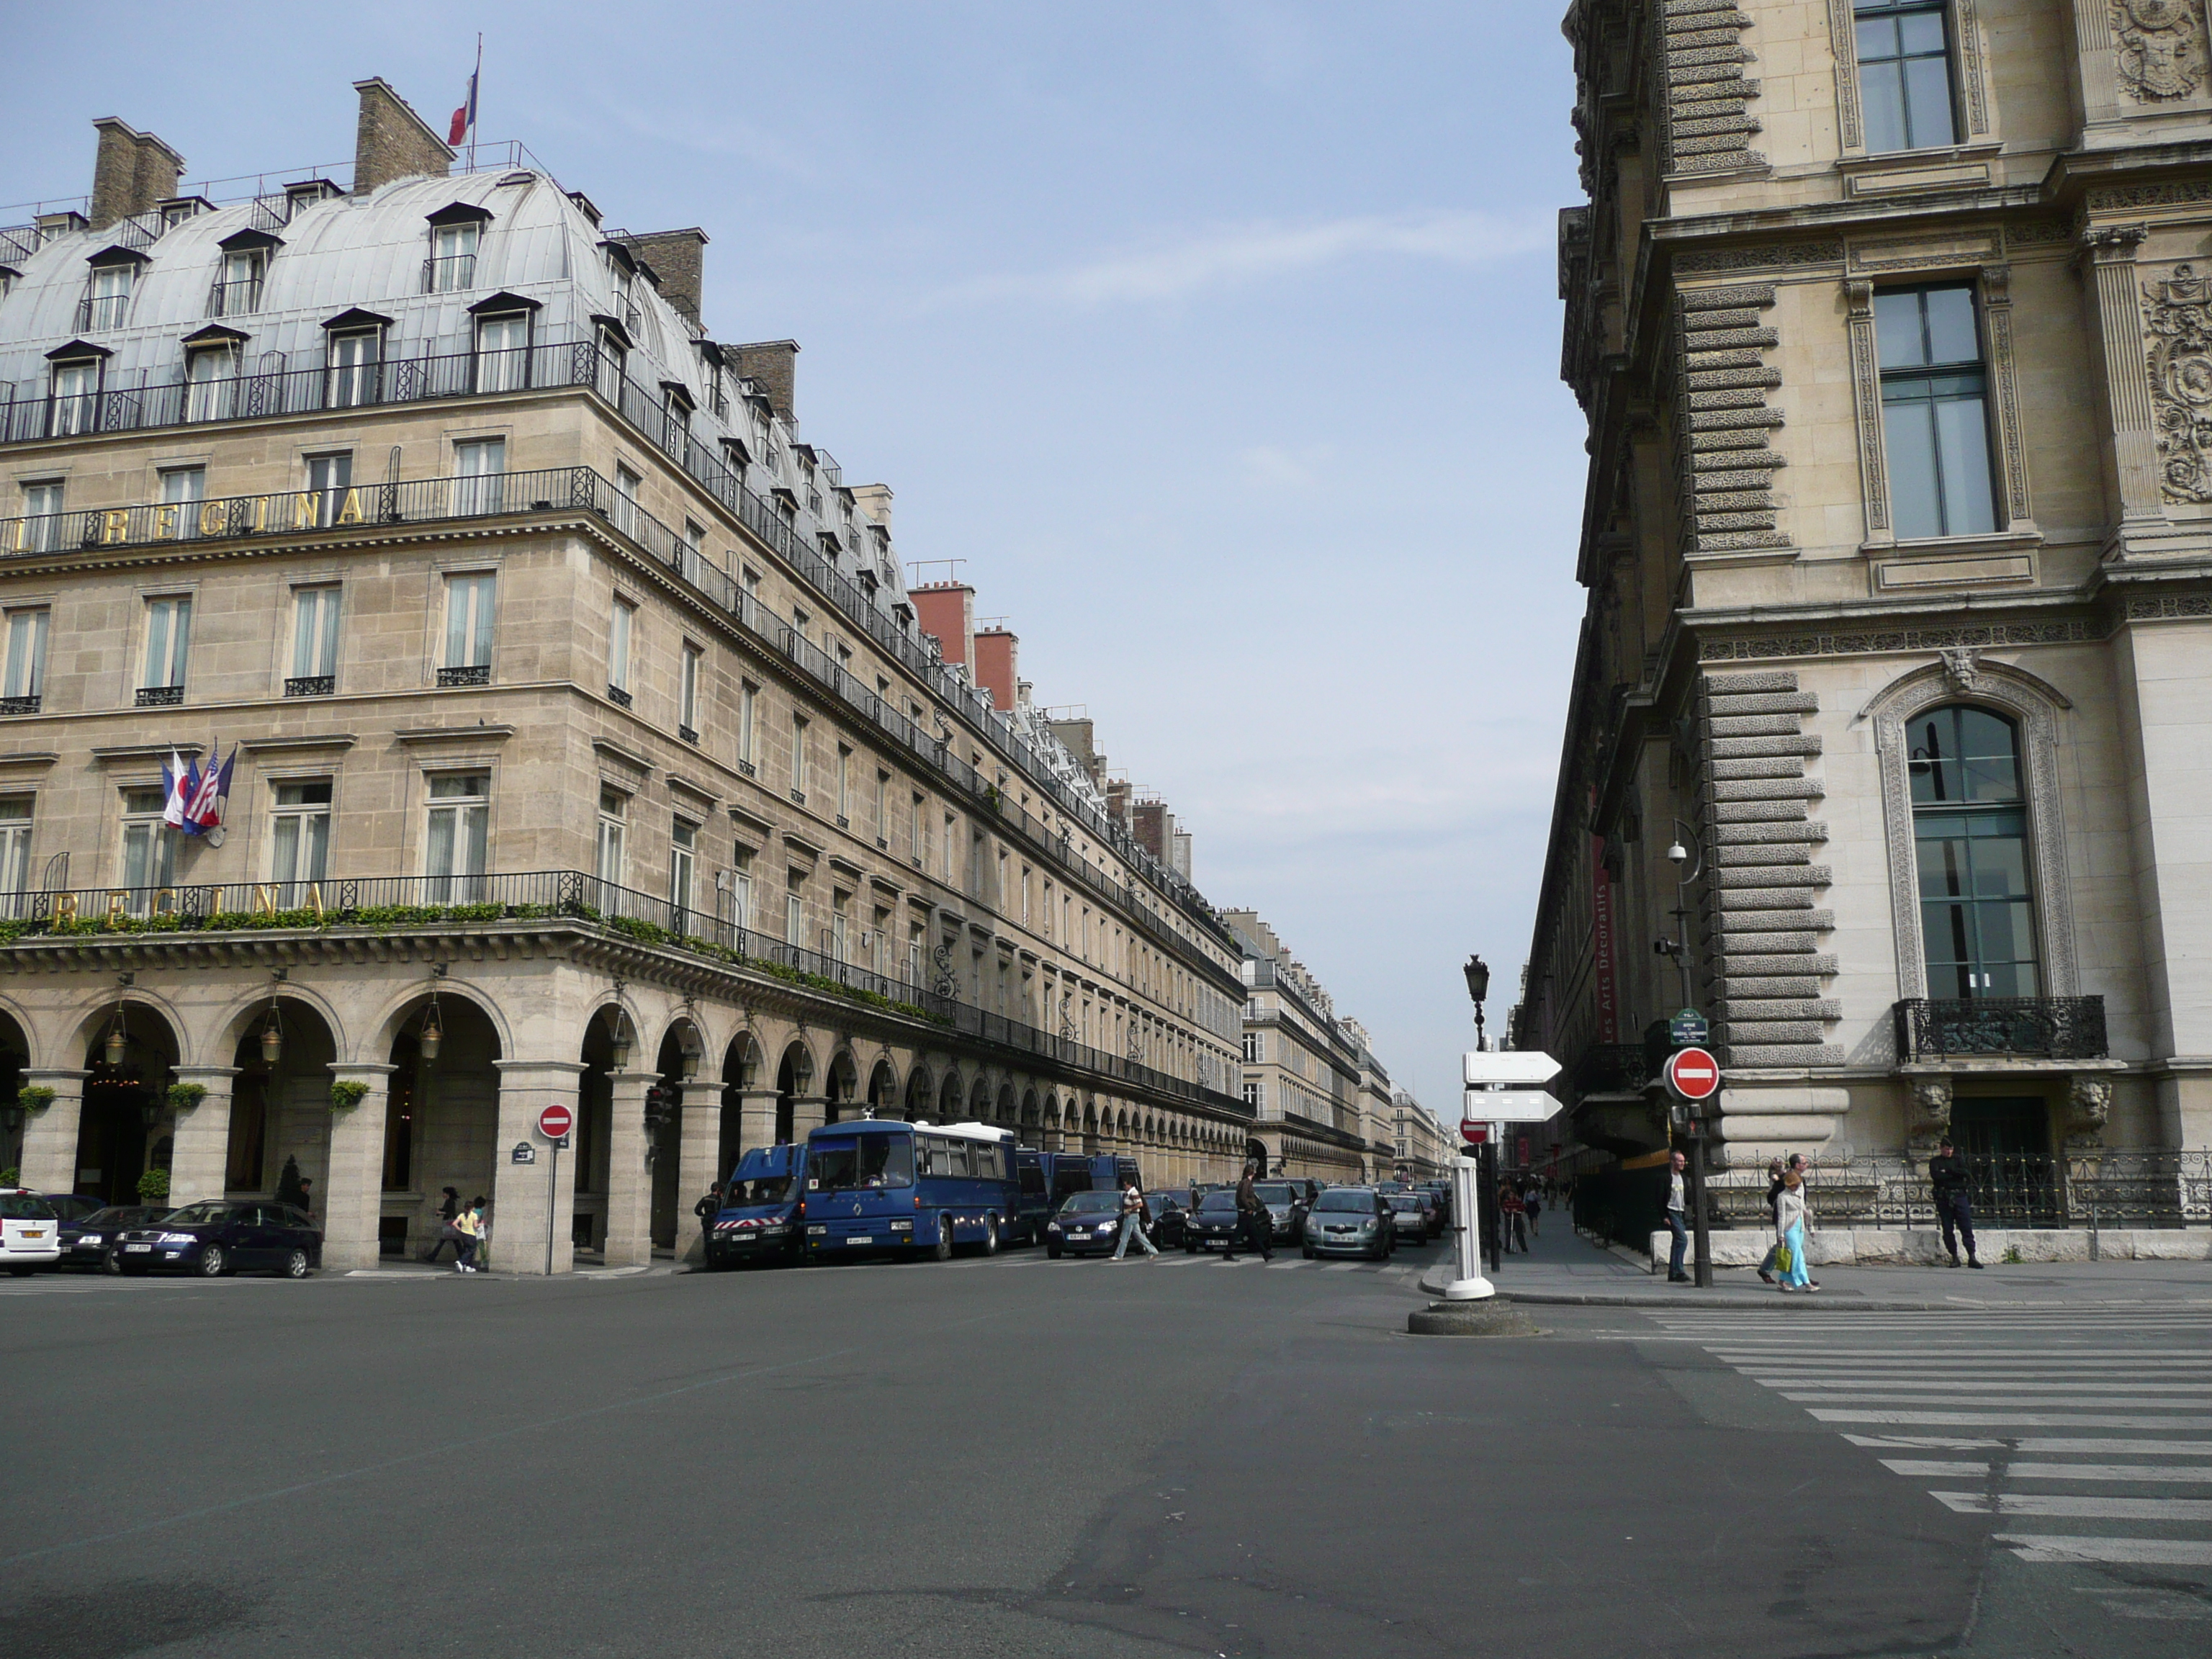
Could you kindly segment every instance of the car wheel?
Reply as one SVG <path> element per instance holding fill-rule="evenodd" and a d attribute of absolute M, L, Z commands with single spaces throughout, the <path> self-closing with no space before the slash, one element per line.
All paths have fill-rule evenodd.
<path fill-rule="evenodd" d="M 228 1259 L 220 1245 L 210 1244 L 204 1249 L 196 1270 L 204 1277 L 224 1276 L 229 1270 Z"/>
<path fill-rule="evenodd" d="M 933 1253 L 934 1259 L 939 1261 L 949 1261 L 954 1254 L 954 1232 L 951 1217 L 940 1218 L 937 1240 Z"/>
<path fill-rule="evenodd" d="M 308 1276 L 311 1269 L 307 1252 L 301 1249 L 294 1249 L 288 1256 L 282 1271 L 286 1279 L 301 1279 Z"/>
<path fill-rule="evenodd" d="M 1200 1246 L 1195 1240 L 1187 1238 L 1183 1247 L 1186 1255 L 1194 1255 L 1199 1252 Z"/>
<path fill-rule="evenodd" d="M 30 1266 L 10 1266 L 8 1270 L 11 1277 L 27 1278 L 31 1276 L 35 1269 Z"/>
<path fill-rule="evenodd" d="M 1309 1261 L 1315 1260 L 1317 1253 L 1312 1244 L 1309 1243 L 1302 1246 L 1302 1253 L 1304 1259 Z"/>
<path fill-rule="evenodd" d="M 996 1216 L 987 1216 L 985 1219 L 985 1233 L 982 1247 L 982 1254 L 987 1256 L 995 1255 L 1000 1249 L 999 1224 Z"/>
<path fill-rule="evenodd" d="M 103 1252 L 99 1269 L 104 1273 L 110 1275 L 119 1274 L 122 1270 L 119 1260 L 112 1249 Z"/>

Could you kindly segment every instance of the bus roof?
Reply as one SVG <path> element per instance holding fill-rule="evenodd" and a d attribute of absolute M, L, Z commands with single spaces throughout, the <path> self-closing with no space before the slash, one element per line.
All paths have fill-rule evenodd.
<path fill-rule="evenodd" d="M 844 1119 L 836 1123 L 819 1126 L 810 1132 L 810 1137 L 872 1130 L 911 1130 L 950 1137 L 1000 1143 L 1012 1138 L 1012 1131 L 1000 1127 L 975 1122 L 946 1125 L 893 1119 Z"/>

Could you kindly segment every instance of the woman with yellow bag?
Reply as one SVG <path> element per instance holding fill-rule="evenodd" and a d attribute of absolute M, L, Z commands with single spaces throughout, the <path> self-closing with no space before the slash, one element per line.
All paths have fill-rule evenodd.
<path fill-rule="evenodd" d="M 1794 1288 L 1811 1292 L 1820 1287 L 1809 1276 L 1805 1249 L 1808 1208 L 1802 1173 L 1794 1162 L 1784 1171 L 1782 1186 L 1775 1199 L 1777 1246 L 1773 1267 L 1779 1276 L 1778 1289 L 1784 1294 Z"/>

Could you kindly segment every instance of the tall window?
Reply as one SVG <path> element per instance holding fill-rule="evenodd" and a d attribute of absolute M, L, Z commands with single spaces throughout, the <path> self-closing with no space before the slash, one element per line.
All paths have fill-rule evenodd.
<path fill-rule="evenodd" d="M 187 358 L 187 420 L 196 422 L 229 419 L 236 411 L 236 389 L 238 382 L 238 357 L 235 345 L 222 344 L 194 349 Z"/>
<path fill-rule="evenodd" d="M 143 671 L 136 702 L 143 708 L 181 703 L 189 657 L 192 602 L 189 596 L 150 599 L 147 605 L 147 634 Z"/>
<path fill-rule="evenodd" d="M 736 849 L 732 888 L 732 920 L 736 928 L 741 933 L 750 930 L 754 919 L 752 864 L 753 853 L 741 847 Z"/>
<path fill-rule="evenodd" d="M 49 435 L 72 437 L 97 429 L 102 364 L 99 359 L 80 359 L 53 363 L 52 369 L 52 400 Z"/>
<path fill-rule="evenodd" d="M 286 696 L 328 696 L 335 691 L 335 670 L 339 636 L 341 587 L 334 584 L 295 588 L 291 671 L 285 685 Z"/>
<path fill-rule="evenodd" d="M 136 272 L 135 262 L 120 260 L 91 270 L 85 307 L 85 327 L 88 330 L 106 330 L 122 327 L 127 318 Z"/>
<path fill-rule="evenodd" d="M 809 722 L 803 716 L 794 714 L 792 719 L 792 775 L 791 793 L 793 799 L 803 805 L 810 777 L 809 756 Z"/>
<path fill-rule="evenodd" d="M 472 902 L 481 899 L 488 848 L 489 775 L 483 772 L 432 775 L 429 779 L 425 866 L 428 901 L 433 903 Z"/>
<path fill-rule="evenodd" d="M 381 331 L 369 330 L 331 334 L 328 342 L 328 381 L 326 402 L 331 408 L 354 407 L 380 401 Z"/>
<path fill-rule="evenodd" d="M 757 720 L 759 689 L 748 682 L 741 684 L 738 714 L 738 754 L 740 769 L 750 776 L 756 772 L 757 764 Z"/>
<path fill-rule="evenodd" d="M 849 915 L 850 893 L 842 890 L 833 890 L 831 927 L 831 955 L 837 963 L 843 963 L 849 960 Z"/>
<path fill-rule="evenodd" d="M 15 914 L 21 907 L 11 901 L 29 890 L 30 859 L 34 799 L 29 795 L 0 796 L 0 894 L 9 896 L 9 914 Z"/>
<path fill-rule="evenodd" d="M 22 487 L 21 515 L 8 541 L 14 550 L 23 552 L 53 551 L 60 547 L 64 485 L 59 481 L 26 483 Z"/>
<path fill-rule="evenodd" d="M 521 389 L 529 386 L 531 318 L 526 312 L 478 318 L 476 329 L 476 389 L 482 393 Z"/>
<path fill-rule="evenodd" d="M 481 226 L 474 222 L 434 227 L 427 290 L 434 292 L 453 292 L 473 287 L 475 262 L 480 241 Z"/>
<path fill-rule="evenodd" d="M 911 846 L 910 852 L 912 860 L 918 868 L 926 866 L 927 854 L 927 814 L 926 799 L 918 793 L 912 797 Z"/>
<path fill-rule="evenodd" d="M 1931 997 L 2032 996 L 2041 994 L 2027 859 L 2026 815 L 2017 728 L 2006 718 L 1978 708 L 1947 705 L 1919 714 L 1910 722 L 1908 750 L 1923 946 Z"/>
<path fill-rule="evenodd" d="M 281 907 L 294 908 L 305 901 L 298 884 L 323 881 L 326 876 L 333 784 L 328 780 L 276 783 L 271 820 L 270 878 L 282 885 Z"/>
<path fill-rule="evenodd" d="M 694 923 L 697 825 L 678 817 L 673 821 L 672 834 L 669 900 L 679 931 L 690 932 Z"/>
<path fill-rule="evenodd" d="M 454 447 L 457 478 L 455 507 L 459 514 L 471 515 L 496 514 L 504 508 L 505 441 L 501 438 L 458 442 Z"/>
<path fill-rule="evenodd" d="M 703 653 L 700 647 L 686 643 L 682 653 L 679 688 L 679 736 L 684 742 L 697 743 L 700 720 L 700 694 Z"/>
<path fill-rule="evenodd" d="M 1973 289 L 1966 284 L 1880 292 L 1874 301 L 1880 360 L 1885 443 L 1895 530 L 1901 539 L 1985 533 L 1995 527 L 1995 497 L 1986 416 L 1986 378 L 1981 358 Z"/>
<path fill-rule="evenodd" d="M 637 499 L 642 481 L 641 476 L 618 465 L 615 473 L 616 493 L 614 521 L 617 529 L 634 537 L 638 533 L 640 524 Z"/>
<path fill-rule="evenodd" d="M 226 252 L 210 299 L 209 315 L 222 316 L 250 313 L 258 309 L 266 256 L 263 249 L 247 249 Z"/>
<path fill-rule="evenodd" d="M 837 745 L 837 816 L 841 827 L 849 828 L 852 806 L 851 775 L 852 750 L 842 743 Z"/>
<path fill-rule="evenodd" d="M 887 796 L 890 776 L 889 773 L 879 769 L 876 774 L 873 807 L 874 830 L 878 847 L 887 849 L 890 844 L 887 813 Z"/>
<path fill-rule="evenodd" d="M 192 465 L 161 469 L 159 473 L 160 502 L 179 510 L 169 518 L 169 533 L 188 538 L 198 532 L 200 505 L 205 501 L 206 474 L 204 466 Z"/>
<path fill-rule="evenodd" d="M 804 945 L 804 917 L 801 878 L 795 872 L 787 878 L 786 901 L 785 934 L 787 945 L 797 947 Z"/>
<path fill-rule="evenodd" d="M 439 672 L 440 685 L 478 685 L 489 684 L 494 611 L 494 576 L 489 574 L 450 575 L 447 578 L 446 637 L 443 664 Z"/>
<path fill-rule="evenodd" d="M 335 452 L 305 457 L 308 489 L 313 496 L 316 523 L 319 527 L 329 527 L 337 524 L 344 512 L 346 500 L 351 487 L 351 452 Z"/>
<path fill-rule="evenodd" d="M 1957 143 L 1947 28 L 1947 0 L 1856 0 L 1856 36 L 1867 148 L 1870 153 L 1936 147 Z"/>
<path fill-rule="evenodd" d="M 40 712 L 50 618 L 49 610 L 42 607 L 9 611 L 6 614 L 4 678 L 0 677 L 0 714 L 33 714 Z"/>
<path fill-rule="evenodd" d="M 635 626 L 636 605 L 617 597 L 613 602 L 611 613 L 608 668 L 608 691 L 610 698 L 626 708 L 632 704 L 631 679 L 633 643 Z"/>
<path fill-rule="evenodd" d="M 145 915 L 151 907 L 151 894 L 143 890 L 158 890 L 173 884 L 175 837 L 166 830 L 161 819 L 167 799 L 160 788 L 134 788 L 123 791 L 122 848 L 122 887 L 137 890 L 129 903 L 133 914 Z"/>
<path fill-rule="evenodd" d="M 626 878 L 627 798 L 621 791 L 603 787 L 600 793 L 598 823 L 597 874 L 600 881 L 618 887 L 623 885 Z"/>

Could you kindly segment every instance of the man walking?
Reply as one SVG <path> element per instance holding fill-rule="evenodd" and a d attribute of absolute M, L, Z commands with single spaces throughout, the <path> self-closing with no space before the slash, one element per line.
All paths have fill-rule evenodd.
<path fill-rule="evenodd" d="M 1685 1170 L 1686 1164 L 1686 1154 L 1678 1150 L 1670 1156 L 1664 1219 L 1671 1234 L 1668 1283 L 1689 1283 L 1692 1279 L 1684 1267 L 1689 1234 L 1685 1218 L 1686 1201 Z"/>
<path fill-rule="evenodd" d="M 1271 1226 L 1267 1211 L 1256 1194 L 1254 1166 L 1246 1164 L 1235 1192 L 1240 1226 L 1247 1243 L 1256 1249 L 1265 1261 L 1272 1261 Z M 1233 1243 L 1224 1255 L 1224 1261 L 1235 1261 Z"/>
<path fill-rule="evenodd" d="M 1972 1222 L 1969 1179 L 1962 1160 L 1956 1155 L 1952 1140 L 1946 1137 L 1940 1144 L 1938 1154 L 1929 1161 L 1928 1172 L 1943 1242 L 1952 1268 L 1960 1265 L 1956 1233 L 1963 1236 L 1969 1267 L 1980 1269 Z"/>
<path fill-rule="evenodd" d="M 1112 1261 L 1118 1262 L 1122 1260 L 1133 1237 L 1150 1257 L 1157 1257 L 1160 1253 L 1147 1236 L 1143 1224 L 1146 1215 L 1145 1199 L 1139 1186 L 1133 1179 L 1122 1194 L 1121 1233 Z"/>

